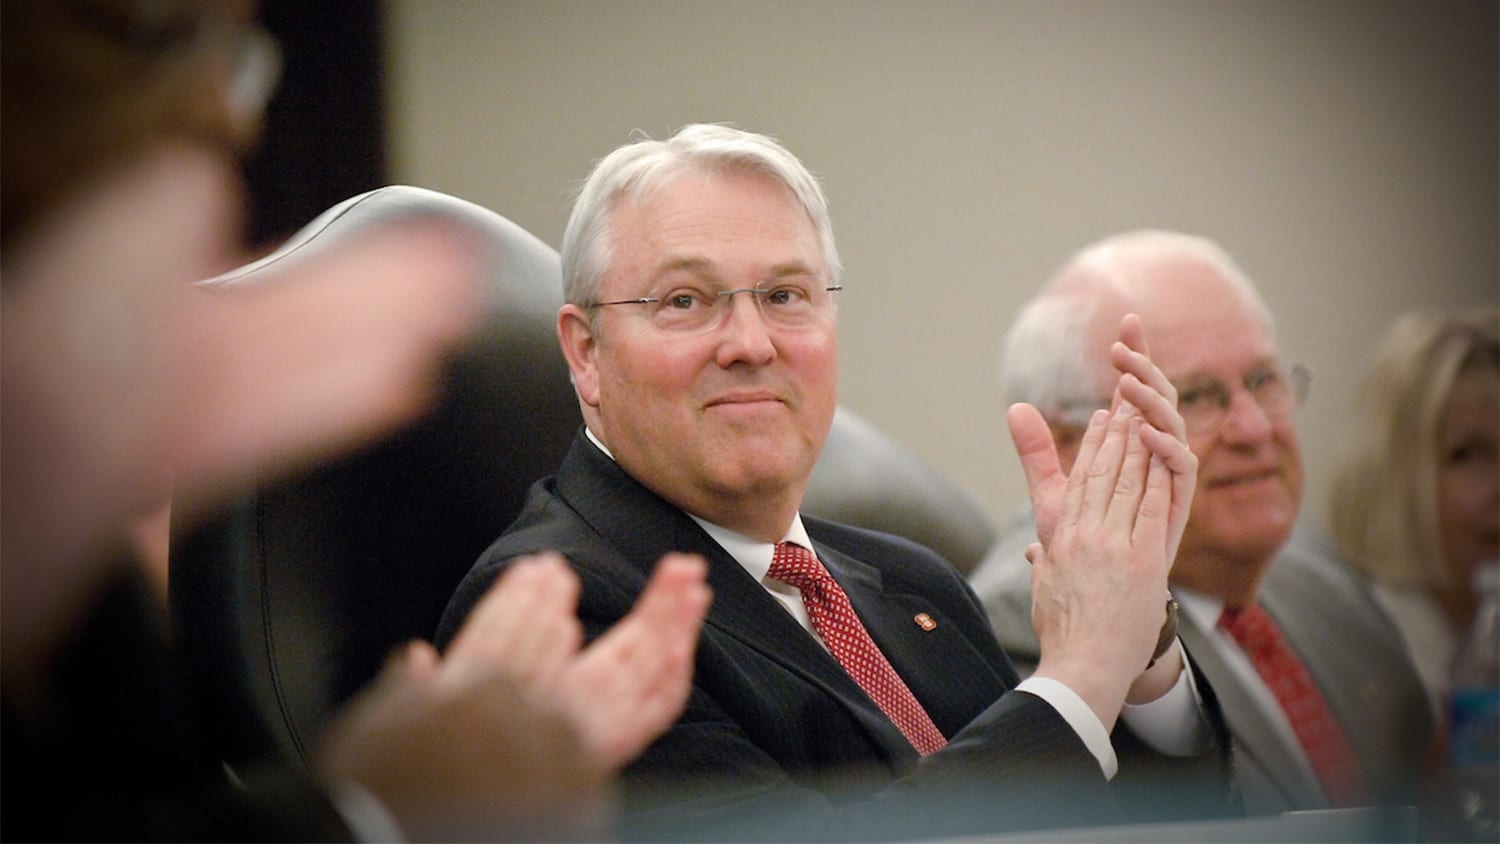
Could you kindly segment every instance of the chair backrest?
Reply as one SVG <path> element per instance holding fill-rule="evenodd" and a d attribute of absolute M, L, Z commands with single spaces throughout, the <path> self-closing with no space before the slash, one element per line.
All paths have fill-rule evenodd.
<path fill-rule="evenodd" d="M 824 518 L 904 536 L 937 551 L 966 577 L 999 539 L 997 529 L 976 498 L 848 408 L 840 407 L 813 473 L 802 504 L 804 511 Z"/>
<path fill-rule="evenodd" d="M 305 761 L 319 732 L 340 705 L 374 676 L 393 647 L 412 638 L 430 638 L 452 590 L 479 555 L 518 514 L 529 486 L 554 470 L 582 422 L 553 322 L 562 297 L 559 258 L 552 248 L 500 215 L 455 197 L 414 187 L 390 186 L 351 198 L 321 215 L 273 254 L 205 284 L 256 284 L 373 228 L 416 217 L 442 217 L 470 227 L 494 244 L 488 269 L 499 293 L 494 315 L 451 366 L 439 406 L 422 421 L 386 441 L 289 481 L 249 487 L 213 520 L 187 527 L 174 525 L 170 556 L 169 594 L 177 641 L 224 757 L 232 763 L 272 754 Z M 853 414 L 840 409 L 805 506 L 810 513 L 905 534 L 944 553 L 961 568 L 973 566 L 995 538 L 994 529 L 971 499 Z"/>

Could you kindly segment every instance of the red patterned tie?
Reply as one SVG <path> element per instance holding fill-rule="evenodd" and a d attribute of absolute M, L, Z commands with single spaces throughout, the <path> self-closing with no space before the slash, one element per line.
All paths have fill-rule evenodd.
<path fill-rule="evenodd" d="M 945 747 L 945 738 L 872 639 L 854 611 L 846 594 L 810 550 L 793 543 L 784 542 L 776 544 L 769 576 L 800 590 L 810 620 L 831 653 L 923 756 Z"/>
<path fill-rule="evenodd" d="M 1237 641 L 1250 657 L 1255 667 L 1280 704 L 1322 784 L 1324 792 L 1333 807 L 1360 806 L 1366 794 L 1364 778 L 1349 741 L 1329 711 L 1325 701 L 1300 659 L 1288 645 L 1274 620 L 1256 604 L 1239 610 L 1225 608 L 1219 624 Z"/>

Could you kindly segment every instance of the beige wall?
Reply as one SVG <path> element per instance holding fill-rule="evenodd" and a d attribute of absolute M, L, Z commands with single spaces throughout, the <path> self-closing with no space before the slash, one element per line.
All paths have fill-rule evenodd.
<path fill-rule="evenodd" d="M 1327 459 L 1368 352 L 1385 324 L 1402 309 L 1497 300 L 1497 38 L 1495 3 L 1103 0 L 1084 2 L 619 2 L 390 0 L 394 179 L 452 192 L 495 209 L 558 246 L 573 184 L 635 128 L 661 137 L 687 121 L 726 121 L 779 137 L 824 179 L 848 272 L 841 300 L 841 399 L 975 494 L 998 520 L 1024 502 L 1024 487 L 1004 427 L 994 376 L 999 334 L 1022 301 L 1076 248 L 1106 233 L 1144 225 L 1176 228 L 1217 237 L 1258 281 L 1279 318 L 1284 350 L 1317 373 L 1302 425 L 1309 466 L 1308 514 L 1321 524 Z"/>

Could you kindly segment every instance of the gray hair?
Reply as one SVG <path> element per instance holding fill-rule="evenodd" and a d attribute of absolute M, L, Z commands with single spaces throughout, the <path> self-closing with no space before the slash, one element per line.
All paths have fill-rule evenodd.
<path fill-rule="evenodd" d="M 695 171 L 722 173 L 749 171 L 772 176 L 790 189 L 807 214 L 819 240 L 832 285 L 840 284 L 841 269 L 826 201 L 817 180 L 794 155 L 770 137 L 719 124 L 694 124 L 683 127 L 665 142 L 641 137 L 617 149 L 599 161 L 580 189 L 564 233 L 561 252 L 565 301 L 584 306 L 595 301 L 612 257 L 612 217 L 621 199 L 638 200 L 681 173 Z"/>
<path fill-rule="evenodd" d="M 1006 402 L 1026 402 L 1036 407 L 1051 424 L 1084 426 L 1092 410 L 1108 406 L 1114 371 L 1104 351 L 1123 315 L 1135 309 L 1138 286 L 1149 278 L 1152 264 L 1166 258 L 1187 258 L 1207 265 L 1239 293 L 1273 334 L 1273 316 L 1253 283 L 1221 246 L 1206 238 L 1162 230 L 1138 230 L 1107 237 L 1076 252 L 1043 289 L 1019 311 L 1002 342 L 998 374 L 999 387 Z"/>

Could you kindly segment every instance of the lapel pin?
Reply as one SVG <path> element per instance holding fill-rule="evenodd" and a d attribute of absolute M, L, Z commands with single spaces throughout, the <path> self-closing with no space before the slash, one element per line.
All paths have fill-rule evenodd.
<path fill-rule="evenodd" d="M 926 612 L 917 614 L 914 618 L 915 623 L 923 630 L 929 632 L 935 629 L 937 625 L 936 621 Z"/>

